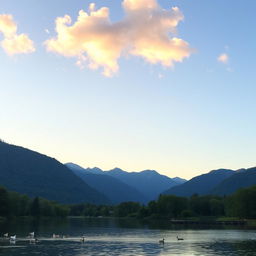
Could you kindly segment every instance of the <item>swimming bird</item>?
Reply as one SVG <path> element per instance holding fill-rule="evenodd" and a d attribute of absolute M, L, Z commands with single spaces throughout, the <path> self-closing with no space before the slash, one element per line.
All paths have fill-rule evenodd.
<path fill-rule="evenodd" d="M 10 241 L 16 241 L 16 235 L 12 236 L 10 236 Z"/>
<path fill-rule="evenodd" d="M 164 238 L 161 240 L 159 240 L 159 244 L 164 244 L 165 242 L 164 243 L 165 239 Z"/>
<path fill-rule="evenodd" d="M 37 238 L 32 238 L 28 241 L 32 244 L 34 244 L 39 242 Z"/>
<path fill-rule="evenodd" d="M 185 240 L 182 238 L 177 236 L 177 240 Z"/>
<path fill-rule="evenodd" d="M 5 237 L 3 238 L 8 238 L 9 234 L 7 233 L 6 232 L 3 236 Z"/>
<path fill-rule="evenodd" d="M 10 243 L 11 244 L 15 244 L 16 242 L 16 235 L 12 236 L 11 235 L 9 241 Z"/>
<path fill-rule="evenodd" d="M 10 244 L 15 245 L 16 244 L 16 240 L 10 240 L 10 242 L 9 240 Z"/>
<path fill-rule="evenodd" d="M 30 232 L 29 234 L 29 238 L 34 238 L 35 233 L 34 232 Z"/>
<path fill-rule="evenodd" d="M 85 237 L 83 235 L 82 238 L 79 240 L 84 243 L 85 241 Z"/>

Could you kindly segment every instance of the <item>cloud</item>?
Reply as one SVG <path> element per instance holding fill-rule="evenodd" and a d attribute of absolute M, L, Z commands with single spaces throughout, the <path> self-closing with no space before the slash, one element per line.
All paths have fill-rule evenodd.
<path fill-rule="evenodd" d="M 73 24 L 70 16 L 59 17 L 55 20 L 57 36 L 46 41 L 45 44 L 48 51 L 57 53 L 66 57 L 77 57 L 77 65 L 82 66 L 86 65 L 92 69 L 97 69 L 102 68 L 104 76 L 113 76 L 119 69 L 118 61 L 120 57 L 137 56 L 142 58 L 147 62 L 153 64 L 159 64 L 166 67 L 172 67 L 175 62 L 181 62 L 192 54 L 193 51 L 187 42 L 177 37 L 176 27 L 183 19 L 183 15 L 176 6 L 169 10 L 162 9 L 158 4 L 156 0 L 124 0 L 122 4 L 125 12 L 125 17 L 120 22 L 112 23 L 109 16 L 109 8 L 105 7 L 97 9 L 94 3 L 90 4 L 88 12 L 80 10 L 76 21 Z"/>
<path fill-rule="evenodd" d="M 224 64 L 228 64 L 229 60 L 229 58 L 228 54 L 224 53 L 220 55 L 217 59 L 218 61 Z"/>
<path fill-rule="evenodd" d="M 4 14 L 0 15 L 0 32 L 3 34 L 4 38 L 0 43 L 1 46 L 8 55 L 22 54 L 34 52 L 35 50 L 33 41 L 25 34 L 17 34 L 17 25 L 14 21 L 12 15 L 7 14 Z"/>
<path fill-rule="evenodd" d="M 0 32 L 2 32 L 3 33 L 5 37 L 9 37 L 13 35 L 14 34 L 16 34 L 17 30 L 17 25 L 14 23 L 12 15 L 5 14 L 1 14 L 3 15 L 0 15 Z"/>

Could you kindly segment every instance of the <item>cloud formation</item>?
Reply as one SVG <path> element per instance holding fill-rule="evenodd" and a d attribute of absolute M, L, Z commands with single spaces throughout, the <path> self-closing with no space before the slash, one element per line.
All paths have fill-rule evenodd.
<path fill-rule="evenodd" d="M 3 34 L 4 38 L 0 43 L 1 46 L 8 55 L 22 54 L 34 52 L 35 50 L 33 41 L 25 34 L 17 34 L 17 25 L 14 21 L 12 15 L 7 14 L 4 14 L 0 15 L 0 32 Z"/>
<path fill-rule="evenodd" d="M 175 62 L 182 62 L 184 58 L 189 57 L 193 51 L 187 42 L 175 36 L 177 33 L 176 28 L 179 22 L 183 20 L 183 15 L 177 7 L 167 10 L 163 9 L 158 5 L 157 0 L 124 0 L 122 4 L 125 12 L 125 18 L 122 20 L 113 24 L 110 20 L 108 7 L 103 7 L 97 10 L 94 3 L 90 4 L 88 12 L 81 10 L 76 20 L 73 24 L 70 16 L 59 17 L 55 20 L 57 36 L 46 41 L 45 44 L 48 51 L 54 52 L 67 57 L 77 57 L 77 65 L 82 66 L 86 65 L 93 69 L 103 68 L 103 74 L 106 76 L 111 76 L 118 71 L 119 67 L 118 62 L 119 57 L 136 56 L 142 57 L 147 62 L 154 64 L 160 64 L 166 67 L 172 67 Z"/>
<path fill-rule="evenodd" d="M 228 64 L 229 60 L 229 58 L 228 54 L 224 53 L 220 55 L 217 59 L 218 61 L 224 64 Z"/>

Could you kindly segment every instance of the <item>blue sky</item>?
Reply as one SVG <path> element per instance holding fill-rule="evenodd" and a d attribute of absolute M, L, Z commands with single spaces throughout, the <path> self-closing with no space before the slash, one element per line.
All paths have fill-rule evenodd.
<path fill-rule="evenodd" d="M 154 169 L 171 177 L 177 176 L 188 178 L 218 168 L 238 168 L 255 166 L 255 137 L 256 119 L 255 86 L 256 82 L 254 62 L 256 55 L 256 37 L 254 29 L 256 24 L 254 11 L 256 7 L 255 1 L 208 0 L 197 0 L 157 1 L 162 9 L 169 10 L 176 5 L 185 18 L 177 26 L 177 37 L 187 42 L 192 50 L 187 57 L 169 67 L 158 62 L 154 64 L 144 57 L 128 54 L 117 59 L 119 70 L 108 77 L 102 75 L 102 66 L 95 71 L 86 66 L 82 69 L 76 65 L 77 57 L 68 57 L 46 49 L 45 41 L 56 37 L 55 26 L 55 19 L 66 14 L 72 18 L 72 25 L 77 19 L 79 10 L 87 11 L 91 1 L 45 0 L 2 0 L 0 4 L 0 14 L 11 14 L 17 27 L 17 35 L 24 33 L 32 40 L 34 49 L 23 53 L 7 53 L 4 48 L 0 48 L 0 88 L 1 92 L 0 109 L 0 137 L 8 142 L 30 148 L 53 157 L 64 163 L 70 161 L 86 167 L 99 167 L 106 170 L 116 167 L 129 171 L 138 171 L 146 169 Z M 111 1 L 95 1 L 97 8 L 109 7 L 111 20 L 114 24 L 124 19 L 124 11 L 121 0 Z M 218 61 L 220 54 L 226 54 L 228 61 Z M 3 31 L 0 35 L 0 42 L 6 38 Z"/>

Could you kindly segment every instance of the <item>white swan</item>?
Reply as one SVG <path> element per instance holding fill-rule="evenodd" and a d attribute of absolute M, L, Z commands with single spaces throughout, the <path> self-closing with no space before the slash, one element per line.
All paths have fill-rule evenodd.
<path fill-rule="evenodd" d="M 11 241 L 15 241 L 16 239 L 16 235 L 12 236 L 10 236 L 10 239 Z"/>
<path fill-rule="evenodd" d="M 53 233 L 52 238 L 60 238 L 60 235 L 54 234 Z"/>
<path fill-rule="evenodd" d="M 12 236 L 11 235 L 9 241 L 10 243 L 11 244 L 15 244 L 16 242 L 16 235 Z"/>
<path fill-rule="evenodd" d="M 37 238 L 32 238 L 28 241 L 32 244 L 36 244 L 35 243 L 39 242 Z"/>
<path fill-rule="evenodd" d="M 16 240 L 10 240 L 10 242 L 9 240 L 10 244 L 15 245 L 16 244 Z"/>
<path fill-rule="evenodd" d="M 29 235 L 30 238 L 34 238 L 35 233 L 34 232 L 30 232 Z"/>

